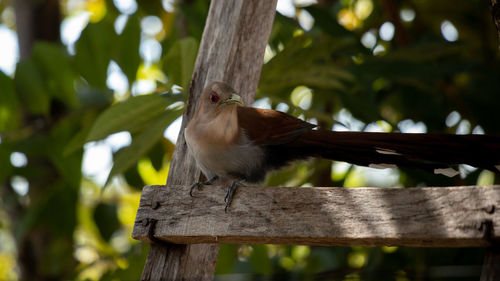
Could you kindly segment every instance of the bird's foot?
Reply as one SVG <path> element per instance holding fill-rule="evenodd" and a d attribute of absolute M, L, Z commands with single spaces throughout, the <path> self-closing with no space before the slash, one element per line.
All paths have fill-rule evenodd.
<path fill-rule="evenodd" d="M 200 190 L 200 187 L 204 185 L 203 184 L 202 182 L 197 182 L 193 184 L 190 188 L 190 190 L 189 194 L 192 198 L 193 197 L 192 193 L 195 188 L 198 190 Z"/>
<path fill-rule="evenodd" d="M 193 184 L 190 188 L 190 192 L 189 193 L 191 197 L 193 197 L 192 193 L 195 188 L 198 190 L 200 190 L 201 187 L 205 185 L 211 185 L 214 181 L 218 179 L 218 178 L 217 174 L 210 179 L 204 182 L 197 182 Z"/>
<path fill-rule="evenodd" d="M 230 205 L 232 201 L 233 196 L 237 187 L 241 186 L 245 186 L 241 183 L 236 181 L 234 181 L 227 189 L 226 195 L 224 201 L 226 202 L 225 211 L 227 214 L 227 210 Z"/>

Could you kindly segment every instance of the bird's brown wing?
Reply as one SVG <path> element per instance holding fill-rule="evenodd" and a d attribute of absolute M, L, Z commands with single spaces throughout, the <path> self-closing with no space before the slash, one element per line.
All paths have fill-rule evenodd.
<path fill-rule="evenodd" d="M 244 131 L 247 137 L 254 143 L 258 145 L 276 145 L 288 143 L 296 139 L 316 126 L 284 113 L 278 111 L 266 109 L 260 109 L 248 107 L 238 107 L 237 112 L 239 125 Z"/>

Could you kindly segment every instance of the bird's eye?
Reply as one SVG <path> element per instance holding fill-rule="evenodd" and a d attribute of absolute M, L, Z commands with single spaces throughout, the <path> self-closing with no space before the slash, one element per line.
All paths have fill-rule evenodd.
<path fill-rule="evenodd" d="M 220 100 L 218 99 L 220 99 L 218 94 L 214 92 L 211 92 L 209 96 L 209 98 L 210 102 L 215 104 L 216 103 Z"/>

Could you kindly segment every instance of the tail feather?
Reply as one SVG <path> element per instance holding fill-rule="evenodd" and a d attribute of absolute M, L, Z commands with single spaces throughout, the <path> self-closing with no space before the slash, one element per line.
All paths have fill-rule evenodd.
<path fill-rule="evenodd" d="M 435 172 L 438 169 L 445 168 L 459 164 L 466 164 L 495 171 L 500 171 L 500 135 L 463 135 L 441 134 L 418 134 L 355 132 L 339 132 L 320 130 L 311 130 L 293 142 L 289 143 L 290 147 L 306 148 L 312 156 L 321 157 L 333 160 L 342 161 L 364 166 L 394 166 L 423 169 Z"/>

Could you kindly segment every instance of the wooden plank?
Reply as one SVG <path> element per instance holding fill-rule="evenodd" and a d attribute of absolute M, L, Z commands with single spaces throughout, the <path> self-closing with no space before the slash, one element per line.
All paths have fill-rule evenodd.
<path fill-rule="evenodd" d="M 242 187 L 237 190 L 228 214 L 224 212 L 224 204 L 225 186 L 208 186 L 197 192 L 193 198 L 189 197 L 189 186 L 166 188 L 162 186 L 150 186 L 144 187 L 133 233 L 133 238 L 149 242 L 148 227 L 141 223 L 146 219 L 154 219 L 158 220 L 154 233 L 157 238 L 174 243 L 189 244 L 194 243 L 279 244 L 296 244 L 329 246 L 348 245 L 383 245 L 441 247 L 465 247 L 488 246 L 491 240 L 499 237 L 500 218 L 498 209 L 500 205 L 500 186 L 434 187 L 396 189 L 390 188 L 330 188 L 266 187 Z"/>
<path fill-rule="evenodd" d="M 175 189 L 175 185 L 189 185 L 199 180 L 200 172 L 191 156 L 187 152 L 187 148 L 184 138 L 183 131 L 194 111 L 197 99 L 206 83 L 213 81 L 224 81 L 230 83 L 240 94 L 246 103 L 251 103 L 257 88 L 266 45 L 268 40 L 274 18 L 277 0 L 262 1 L 258 0 L 212 0 L 197 58 L 189 91 L 189 95 L 183 120 L 170 168 L 167 185 L 171 189 Z M 212 280 L 218 255 L 218 244 L 176 245 L 162 245 L 155 242 L 151 247 L 141 280 Z"/>

